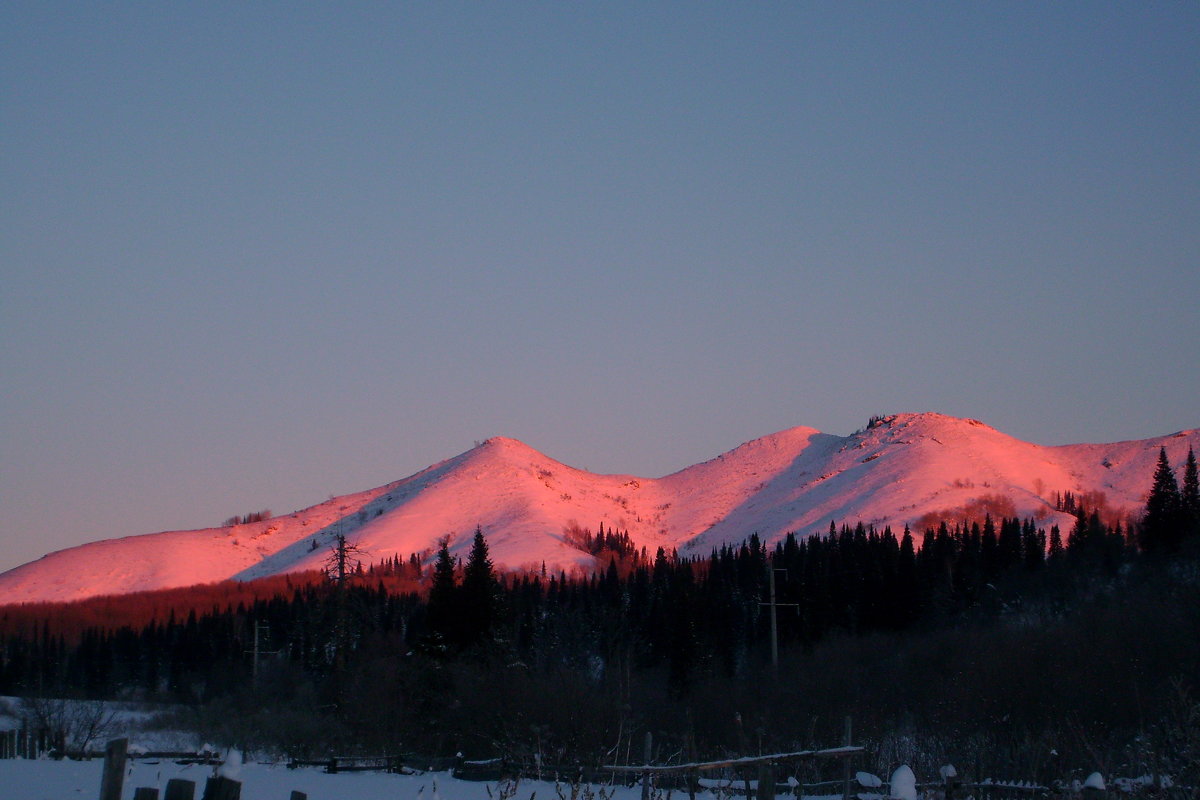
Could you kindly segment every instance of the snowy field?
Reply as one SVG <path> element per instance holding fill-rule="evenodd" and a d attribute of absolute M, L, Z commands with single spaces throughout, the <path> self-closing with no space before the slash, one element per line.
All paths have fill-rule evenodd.
<path fill-rule="evenodd" d="M 292 790 L 304 791 L 310 800 L 503 800 L 498 784 L 456 780 L 444 772 L 409 776 L 381 773 L 355 773 L 325 774 L 320 768 L 288 769 L 283 765 L 248 763 L 241 766 L 236 779 L 242 782 L 241 800 L 288 800 Z M 0 796 L 6 800 L 65 800 L 98 797 L 102 770 L 102 760 L 86 762 L 12 759 L 0 761 Z M 196 782 L 196 800 L 200 798 L 207 778 L 213 774 L 213 767 L 198 765 L 181 766 L 169 761 L 157 762 L 134 762 L 128 767 L 122 798 L 132 798 L 136 787 L 157 787 L 162 798 L 168 779 L 181 778 Z M 518 783 L 511 800 L 558 800 L 555 783 L 530 781 Z M 638 800 L 641 788 L 603 787 L 603 795 L 617 800 Z M 572 800 L 570 785 L 559 785 L 564 800 Z M 600 800 L 601 787 L 590 787 L 596 800 Z M 585 800 L 585 788 L 575 800 Z"/>

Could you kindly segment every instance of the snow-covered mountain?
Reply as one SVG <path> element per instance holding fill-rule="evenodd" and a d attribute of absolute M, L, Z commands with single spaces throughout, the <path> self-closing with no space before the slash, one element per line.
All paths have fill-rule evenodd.
<path fill-rule="evenodd" d="M 975 420 L 925 413 L 888 416 L 849 436 L 834 436 L 801 426 L 755 439 L 711 460 L 660 478 L 594 474 L 567 466 L 515 440 L 499 437 L 397 482 L 360 493 L 338 497 L 290 515 L 230 527 L 149 534 L 102 541 L 56 552 L 0 575 L 0 603 L 67 600 L 320 568 L 339 530 L 372 561 L 432 551 L 440 537 L 451 535 L 452 549 L 465 553 L 476 525 L 485 531 L 495 563 L 502 567 L 591 568 L 593 557 L 569 545 L 564 532 L 574 526 L 626 530 L 637 545 L 703 555 L 724 543 L 738 543 L 754 532 L 770 543 L 793 531 L 803 535 L 827 531 L 830 522 L 922 527 L 935 519 L 1018 516 L 1068 528 L 1073 519 L 1054 508 L 1054 495 L 1069 492 L 1105 504 L 1112 514 L 1135 515 L 1145 500 L 1160 447 L 1165 447 L 1173 464 L 1181 465 L 1190 446 L 1200 449 L 1200 431 L 1194 429 L 1151 439 L 1105 444 L 1042 446 L 1017 440 Z"/>

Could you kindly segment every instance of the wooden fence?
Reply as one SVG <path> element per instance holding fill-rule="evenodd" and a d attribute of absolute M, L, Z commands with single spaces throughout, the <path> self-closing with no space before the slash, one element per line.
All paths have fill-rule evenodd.
<path fill-rule="evenodd" d="M 33 759 L 52 752 L 61 752 L 61 742 L 48 729 L 42 730 L 31 730 L 26 728 L 15 730 L 0 731 L 0 759 L 26 758 Z"/>
<path fill-rule="evenodd" d="M 841 760 L 843 778 L 832 785 L 840 785 L 843 800 L 849 800 L 854 793 L 852 760 L 863 752 L 864 748 L 847 744 L 841 747 L 816 750 L 809 750 L 673 765 L 613 765 L 600 768 L 615 773 L 635 774 L 641 776 L 643 800 L 648 800 L 653 787 L 657 785 L 663 776 L 683 776 L 689 797 L 693 800 L 700 785 L 702 773 L 717 770 L 725 771 L 735 776 L 730 782 L 731 787 L 740 783 L 748 800 L 774 800 L 778 793 L 779 785 L 775 772 L 778 766 L 790 766 L 808 760 Z M 789 785 L 789 791 L 798 798 L 803 795 L 804 784 Z"/>
<path fill-rule="evenodd" d="M 100 800 L 121 800 L 126 769 L 128 739 L 118 739 L 109 742 L 106 748 L 104 764 L 101 781 Z M 240 800 L 241 782 L 222 776 L 207 778 L 201 800 Z M 174 778 L 167 782 L 162 800 L 195 800 L 196 782 Z M 152 787 L 137 787 L 134 791 L 133 800 L 159 800 L 159 789 Z M 297 791 L 291 791 L 290 800 L 307 800 L 307 794 Z"/>
<path fill-rule="evenodd" d="M 844 800 L 889 797 L 889 786 L 872 777 L 871 786 L 860 784 L 860 774 L 855 773 L 852 762 L 864 752 L 864 748 L 847 744 L 840 747 L 665 765 L 646 764 L 601 766 L 591 775 L 577 766 L 558 770 L 542 765 L 539 772 L 573 783 L 610 783 L 620 774 L 641 782 L 644 800 L 673 780 L 671 788 L 685 788 L 692 800 L 701 787 L 722 789 L 727 797 L 744 792 L 746 800 L 775 800 L 779 794 L 791 795 L 798 800 L 816 793 L 826 795 L 840 793 Z M 996 782 L 962 783 L 953 775 L 939 783 L 918 784 L 921 796 L 949 800 L 1045 800 L 1052 797 L 1064 800 L 1104 800 L 1111 795 L 1102 790 L 1055 788 L 1027 782 Z M 110 741 L 105 751 L 100 800 L 120 800 L 126 771 L 127 739 Z M 404 759 L 398 756 L 378 757 L 343 757 L 310 762 L 294 761 L 288 767 L 318 765 L 333 773 L 363 770 L 402 771 Z M 473 769 L 490 771 L 490 776 L 479 780 L 498 780 L 503 777 L 534 777 L 534 773 L 498 759 L 470 762 L 459 759 L 455 777 L 471 780 L 467 773 Z M 795 778 L 800 762 L 815 761 L 841 761 L 841 780 L 801 783 Z M 240 800 L 241 783 L 226 777 L 209 777 L 199 800 Z M 195 782 L 175 778 L 169 780 L 162 800 L 197 800 Z M 134 790 L 133 800 L 159 800 L 158 788 L 140 787 Z M 719 781 L 702 779 L 700 775 L 720 770 L 726 775 Z M 782 785 L 778 780 L 778 770 L 785 767 L 792 776 Z M 1181 788 L 1182 794 L 1166 793 L 1171 797 L 1194 797 L 1194 790 Z M 308 800 L 304 792 L 291 791 L 290 800 Z M 414 763 L 430 762 L 427 758 Z"/>

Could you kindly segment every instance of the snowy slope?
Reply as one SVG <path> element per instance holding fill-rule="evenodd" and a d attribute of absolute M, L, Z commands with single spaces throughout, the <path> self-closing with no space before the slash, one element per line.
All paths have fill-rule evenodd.
<path fill-rule="evenodd" d="M 1016 440 L 978 421 L 925 413 L 895 415 L 846 438 L 797 427 L 756 439 L 718 457 L 661 478 L 593 474 L 564 465 L 515 440 L 498 437 L 396 483 L 331 500 L 284 517 L 226 528 L 160 533 L 97 542 L 54 553 L 0 575 L 0 603 L 63 600 L 237 578 L 244 579 L 321 567 L 339 530 L 371 561 L 432 551 L 440 537 L 450 535 L 453 550 L 464 554 L 476 525 L 486 532 L 494 561 L 502 567 L 590 568 L 594 559 L 566 543 L 564 532 L 572 526 L 626 530 L 638 545 L 704 555 L 723 543 L 738 543 L 754 532 L 771 542 L 793 531 L 806 535 L 826 531 L 831 522 L 920 527 L 935 518 L 977 518 L 986 511 L 1069 527 L 1071 518 L 1053 510 L 1054 492 L 1093 493 L 1113 514 L 1134 514 L 1143 504 L 1160 447 L 1166 447 L 1173 464 L 1181 464 L 1190 446 L 1200 449 L 1200 430 L 1139 441 L 1047 447 Z"/>

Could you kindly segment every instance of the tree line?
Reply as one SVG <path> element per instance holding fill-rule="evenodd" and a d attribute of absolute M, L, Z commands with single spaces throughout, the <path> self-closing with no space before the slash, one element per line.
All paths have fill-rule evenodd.
<path fill-rule="evenodd" d="M 815 731 L 852 708 L 882 732 L 922 718 L 939 730 L 968 727 L 973 718 L 946 698 L 990 709 L 975 721 L 988 736 L 1019 718 L 1032 738 L 1051 711 L 1086 728 L 1089 736 L 1119 740 L 1176 678 L 1185 692 L 1196 680 L 1200 620 L 1186 613 L 1165 617 L 1157 599 L 1164 586 L 1194 598 L 1196 584 L 1172 566 L 1195 562 L 1198 534 L 1195 460 L 1190 452 L 1179 482 L 1162 454 L 1141 524 L 1109 521 L 1077 502 L 1071 529 L 1041 528 L 1028 518 L 946 522 L 919 532 L 847 524 L 804 539 L 791 534 L 769 547 L 755 535 L 697 558 L 639 550 L 619 531 L 577 532 L 578 541 L 603 559 L 590 576 L 548 571 L 497 574 L 482 530 L 476 529 L 466 561 L 458 562 L 445 539 L 431 558 L 395 557 L 366 566 L 333 552 L 334 574 L 275 584 L 273 591 L 177 613 L 175 606 L 140 624 L 88 626 L 69 635 L 46 616 L 34 624 L 15 609 L 0 610 L 0 694 L 94 697 L 137 696 L 180 701 L 194 726 L 225 740 L 312 756 L 326 748 L 555 757 L 595 763 L 653 727 L 664 741 L 713 755 L 755 738 L 780 749 L 817 744 Z M 1122 681 L 1138 681 L 1136 701 L 1109 695 L 1085 676 L 1054 673 L 1090 646 L 1118 665 L 1134 647 L 1107 651 L 1086 634 L 1097 618 L 1141 641 Z M 916 670 L 910 700 L 881 693 L 863 670 L 902 681 L 905 662 Z M 773 570 L 781 658 L 779 673 L 769 664 L 770 576 Z M 970 660 L 983 653 L 1045 666 L 999 670 Z M 736 728 L 733 719 L 758 720 L 757 733 Z M 1101 700 L 1088 704 L 1085 685 Z"/>

